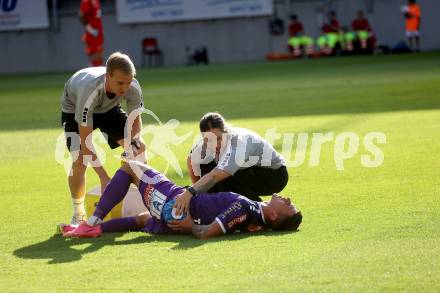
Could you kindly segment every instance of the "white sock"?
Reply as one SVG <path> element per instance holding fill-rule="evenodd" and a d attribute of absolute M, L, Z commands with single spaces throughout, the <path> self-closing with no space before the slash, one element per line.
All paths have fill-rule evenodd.
<path fill-rule="evenodd" d="M 103 221 L 99 218 L 95 216 L 92 215 L 87 221 L 87 224 L 90 226 L 94 226 L 102 223 Z"/>
<path fill-rule="evenodd" d="M 77 199 L 72 197 L 72 203 L 73 207 L 74 215 L 81 215 L 81 216 L 86 214 L 84 206 L 84 201 L 85 197 L 84 196 L 81 198 Z"/>

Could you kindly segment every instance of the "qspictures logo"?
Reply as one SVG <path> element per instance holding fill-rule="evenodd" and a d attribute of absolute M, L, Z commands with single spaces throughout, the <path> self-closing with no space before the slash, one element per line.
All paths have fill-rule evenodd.
<path fill-rule="evenodd" d="M 385 133 L 378 131 L 372 131 L 361 135 L 353 131 L 318 133 L 302 133 L 278 132 L 276 128 L 271 128 L 266 130 L 262 138 L 269 143 L 260 156 L 249 155 L 248 150 L 258 146 L 262 141 L 243 140 L 242 144 L 233 153 L 226 149 L 220 151 L 218 163 L 220 165 L 232 160 L 239 166 L 249 166 L 258 165 L 262 167 L 271 167 L 273 152 L 273 145 L 282 146 L 277 148 L 286 166 L 290 168 L 296 168 L 306 165 L 310 167 L 318 167 L 321 162 L 321 154 L 324 148 L 327 153 L 329 146 L 332 150 L 334 165 L 337 172 L 346 170 L 345 161 L 359 159 L 359 164 L 367 168 L 378 168 L 384 163 L 385 155 L 381 147 L 388 141 Z M 195 145 L 206 139 L 206 150 L 208 154 L 202 152 L 198 153 L 191 152 L 192 159 L 203 161 L 206 155 L 215 157 L 216 149 L 219 139 L 212 132 L 203 133 L 203 140 L 201 134 L 190 131 L 179 136 L 180 122 L 174 118 L 163 123 L 155 113 L 147 109 L 133 111 L 129 116 L 125 128 L 125 140 L 124 150 L 128 150 L 132 147 L 130 134 L 136 115 L 150 115 L 157 123 L 148 125 L 142 129 L 140 136 L 143 138 L 148 136 L 148 140 L 144 139 L 147 149 L 148 161 L 157 156 L 166 161 L 166 167 L 158 172 L 166 175 L 171 169 L 182 178 L 184 173 L 178 157 L 171 146 L 177 147 L 186 142 Z M 55 161 L 64 166 L 65 173 L 70 176 L 72 163 L 79 158 L 80 141 L 78 133 L 62 132 L 58 137 L 54 152 Z M 94 161 L 84 160 L 94 166 L 104 166 L 107 158 L 107 154 L 103 147 L 107 144 L 107 137 L 104 132 L 103 135 L 91 134 L 86 138 L 85 143 L 89 149 L 94 149 L 99 160 Z M 77 150 L 66 154 L 66 137 L 71 140 L 72 148 Z M 137 155 L 135 159 L 140 162 L 145 162 L 144 153 Z M 225 141 L 229 139 L 226 134 L 220 141 Z M 139 173 L 139 179 L 141 179 L 143 173 Z M 189 153 L 192 148 L 187 148 Z M 120 159 L 119 155 L 116 159 Z"/>

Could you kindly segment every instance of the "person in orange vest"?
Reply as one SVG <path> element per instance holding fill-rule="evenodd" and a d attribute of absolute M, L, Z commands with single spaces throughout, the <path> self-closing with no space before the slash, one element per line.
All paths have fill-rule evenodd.
<path fill-rule="evenodd" d="M 408 5 L 402 7 L 401 9 L 406 19 L 406 35 L 408 39 L 411 49 L 416 51 L 416 52 L 420 51 L 420 31 L 421 15 L 421 11 L 420 7 L 416 2 L 416 0 L 408 0 Z"/>

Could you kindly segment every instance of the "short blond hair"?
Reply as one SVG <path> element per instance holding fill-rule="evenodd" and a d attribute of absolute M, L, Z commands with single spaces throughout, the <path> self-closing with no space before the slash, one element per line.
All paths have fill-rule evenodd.
<path fill-rule="evenodd" d="M 111 73 L 115 70 L 119 70 L 125 73 L 134 76 L 132 77 L 136 76 L 136 70 L 134 65 L 132 61 L 129 56 L 120 52 L 113 52 L 109 57 L 106 62 L 106 71 L 107 73 Z"/>

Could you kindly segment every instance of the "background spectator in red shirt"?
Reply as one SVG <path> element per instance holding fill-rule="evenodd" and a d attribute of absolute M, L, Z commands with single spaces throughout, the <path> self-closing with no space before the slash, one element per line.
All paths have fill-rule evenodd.
<path fill-rule="evenodd" d="M 331 11 L 328 15 L 328 21 L 322 25 L 322 35 L 318 38 L 317 42 L 322 54 L 325 55 L 330 55 L 334 54 L 337 49 L 341 47 L 340 32 L 341 28 L 335 11 Z"/>
<path fill-rule="evenodd" d="M 328 16 L 329 18 L 328 22 L 324 23 L 324 24 L 322 27 L 322 31 L 325 33 L 339 33 L 340 29 L 340 24 L 337 18 L 336 12 L 334 11 L 330 11 Z"/>
<path fill-rule="evenodd" d="M 103 30 L 101 14 L 101 9 L 99 0 L 82 0 L 80 6 L 79 17 L 82 23 L 85 27 L 85 31 L 83 35 L 83 40 L 86 46 L 85 50 L 87 55 L 89 56 L 90 64 L 93 66 L 99 66 L 103 65 Z"/>
<path fill-rule="evenodd" d="M 354 19 L 352 23 L 352 28 L 353 30 L 356 34 L 359 41 L 362 49 L 368 49 L 366 48 L 374 49 L 376 45 L 376 39 L 371 26 L 365 16 L 364 12 L 360 9 L 357 13 L 357 18 Z"/>
<path fill-rule="evenodd" d="M 302 23 L 299 21 L 297 15 L 291 15 L 291 21 L 289 25 L 289 35 L 290 37 L 294 37 L 301 36 L 304 32 Z"/>
<path fill-rule="evenodd" d="M 297 15 L 291 15 L 291 21 L 289 25 L 289 34 L 288 45 L 289 49 L 293 54 L 296 58 L 304 54 L 301 49 L 305 49 L 305 55 L 309 56 L 313 54 L 313 38 L 304 34 L 304 29 L 302 23 L 298 19 Z"/>

